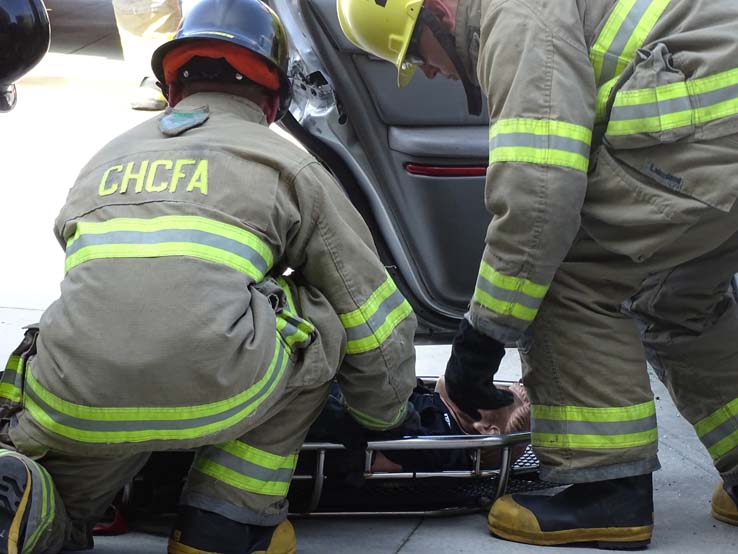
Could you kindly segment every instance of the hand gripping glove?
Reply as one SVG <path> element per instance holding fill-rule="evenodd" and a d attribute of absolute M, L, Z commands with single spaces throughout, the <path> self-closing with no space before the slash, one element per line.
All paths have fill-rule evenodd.
<path fill-rule="evenodd" d="M 504 344 L 475 330 L 465 318 L 461 324 L 453 341 L 451 354 L 445 373 L 445 383 L 449 399 L 476 421 L 482 419 L 478 409 L 493 410 L 513 404 L 513 395 L 508 391 L 498 389 L 494 386 L 493 378 L 505 353 Z"/>

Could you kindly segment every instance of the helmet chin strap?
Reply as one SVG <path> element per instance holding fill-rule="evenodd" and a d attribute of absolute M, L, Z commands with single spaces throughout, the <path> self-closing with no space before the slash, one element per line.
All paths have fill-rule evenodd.
<path fill-rule="evenodd" d="M 480 86 L 472 81 L 469 77 L 462 61 L 456 49 L 456 42 L 453 35 L 429 9 L 423 7 L 419 15 L 419 20 L 429 28 L 451 60 L 459 75 L 466 94 L 468 107 L 468 112 L 473 115 L 480 115 L 482 110 L 482 94 Z"/>

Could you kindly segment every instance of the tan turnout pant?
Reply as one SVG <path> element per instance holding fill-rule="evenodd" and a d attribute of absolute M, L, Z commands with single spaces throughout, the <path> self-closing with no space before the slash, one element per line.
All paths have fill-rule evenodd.
<path fill-rule="evenodd" d="M 524 364 L 524 380 L 533 404 L 533 446 L 542 463 L 542 479 L 565 483 L 596 481 L 642 474 L 658 469 L 656 416 L 647 371 L 647 359 L 668 388 L 681 414 L 692 424 L 727 484 L 738 485 L 738 310 L 730 282 L 738 269 L 738 206 L 727 213 L 641 178 L 636 172 L 622 166 L 609 153 L 601 151 L 583 212 L 583 229 L 557 275 L 527 336 L 519 344 Z"/>

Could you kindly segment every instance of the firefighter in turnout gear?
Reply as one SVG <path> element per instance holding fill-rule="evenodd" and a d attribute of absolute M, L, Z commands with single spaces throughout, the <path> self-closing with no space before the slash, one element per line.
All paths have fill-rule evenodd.
<path fill-rule="evenodd" d="M 363 428 L 382 431 L 400 426 L 411 412 L 406 405 L 415 383 L 413 335 L 417 324 L 412 310 L 379 260 L 369 230 L 336 181 L 314 158 L 267 128 L 288 109 L 291 87 L 286 75 L 288 47 L 278 16 L 258 0 L 203 0 L 189 13 L 175 38 L 155 52 L 151 63 L 168 96 L 172 109 L 126 132 L 101 149 L 82 170 L 55 224 L 56 235 L 67 254 L 61 294 L 9 360 L 0 388 L 3 441 L 15 449 L 0 451 L 0 477 L 16 485 L 0 495 L 0 552 L 53 553 L 92 547 L 90 530 L 120 488 L 140 470 L 152 451 L 193 449 L 197 452 L 182 495 L 180 512 L 169 541 L 169 554 L 296 553 L 294 532 L 286 517 L 286 496 L 303 438 L 325 403 L 334 376 L 344 392 L 346 409 Z"/>
<path fill-rule="evenodd" d="M 400 84 L 408 83 L 417 65 L 430 78 L 439 73 L 463 82 L 471 111 L 479 111 L 481 93 L 487 97 L 490 120 L 490 158 L 484 199 L 492 217 L 471 307 L 454 341 L 445 377 L 449 396 L 468 413 L 508 405 L 511 399 L 491 384 L 507 343 L 517 341 L 523 359 L 524 381 L 532 402 L 532 443 L 541 462 L 541 478 L 571 486 L 555 496 L 506 496 L 494 503 L 488 520 L 492 533 L 509 540 L 542 545 L 591 542 L 602 547 L 637 547 L 649 543 L 652 532 L 652 473 L 659 468 L 655 406 L 646 369 L 649 362 L 708 451 L 723 480 L 714 493 L 713 516 L 725 522 L 738 525 L 738 309 L 730 284 L 738 268 L 738 4 L 733 0 L 387 0 L 337 0 L 338 18 L 346 35 L 355 45 L 397 66 Z"/>

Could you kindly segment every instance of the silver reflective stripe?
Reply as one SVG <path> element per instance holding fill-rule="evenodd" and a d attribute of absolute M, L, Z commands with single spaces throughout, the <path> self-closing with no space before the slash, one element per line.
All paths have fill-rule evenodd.
<path fill-rule="evenodd" d="M 284 373 L 280 371 L 285 355 L 285 349 L 278 347 L 278 356 L 272 373 L 267 380 L 256 393 L 240 404 L 224 411 L 210 416 L 195 418 L 186 418 L 187 407 L 180 407 L 183 419 L 169 420 L 117 420 L 113 421 L 82 419 L 57 411 L 41 399 L 30 386 L 25 386 L 25 392 L 40 408 L 46 414 L 57 423 L 77 430 L 114 433 L 119 432 L 174 430 L 191 429 L 226 420 L 230 417 L 246 409 L 253 404 L 262 401 L 264 396 L 268 394 L 270 388 Z M 105 407 L 98 408 L 101 415 L 105 413 Z"/>
<path fill-rule="evenodd" d="M 249 461 L 234 455 L 216 446 L 204 448 L 198 453 L 198 457 L 216 463 L 229 469 L 241 475 L 267 482 L 279 482 L 288 483 L 292 480 L 293 468 L 284 468 L 272 469 L 258 465 Z"/>
<path fill-rule="evenodd" d="M 599 82 L 598 84 L 603 84 L 618 76 L 617 67 L 624 52 L 627 44 L 652 2 L 652 0 L 637 0 L 625 19 L 604 56 Z"/>
<path fill-rule="evenodd" d="M 66 255 L 70 256 L 84 247 L 114 244 L 144 244 L 185 243 L 198 244 L 220 249 L 238 256 L 252 263 L 262 274 L 266 274 L 269 268 L 266 261 L 257 251 L 242 243 L 219 235 L 196 230 L 179 230 L 174 229 L 148 232 L 130 231 L 116 231 L 99 234 L 81 234 L 66 250 Z"/>
<path fill-rule="evenodd" d="M 657 420 L 655 415 L 649 417 L 632 421 L 612 422 L 573 421 L 559 420 L 545 420 L 533 418 L 532 423 L 532 431 L 538 433 L 566 434 L 567 435 L 594 435 L 601 436 L 624 435 L 643 432 L 656 428 L 657 424 Z"/>
<path fill-rule="evenodd" d="M 691 110 L 692 106 L 689 97 L 680 97 L 659 102 L 630 106 L 614 106 L 611 112 L 610 121 L 642 119 L 661 116 L 661 115 Z"/>
<path fill-rule="evenodd" d="M 590 144 L 573 139 L 555 135 L 541 135 L 525 133 L 503 133 L 501 132 L 492 138 L 490 142 L 490 150 L 505 147 L 526 147 L 547 150 L 560 150 L 589 157 L 590 153 Z"/>
<path fill-rule="evenodd" d="M 406 300 L 399 290 L 395 290 L 392 294 L 383 301 L 377 310 L 366 322 L 356 326 L 345 328 L 349 342 L 359 340 L 373 336 L 376 329 L 380 329 L 385 322 L 389 314 L 403 303 Z"/>
<path fill-rule="evenodd" d="M 701 94 L 686 96 L 655 102 L 636 105 L 621 106 L 615 105 L 612 110 L 610 120 L 618 121 L 644 119 L 692 110 L 694 108 L 705 108 L 738 98 L 738 84 Z M 622 92 L 627 95 L 628 90 Z"/>
<path fill-rule="evenodd" d="M 23 376 L 21 372 L 14 368 L 7 367 L 3 375 L 2 380 L 3 383 L 9 383 L 21 389 L 23 385 Z"/>
<path fill-rule="evenodd" d="M 530 297 L 519 290 L 510 290 L 496 286 L 480 274 L 477 281 L 477 287 L 492 296 L 496 299 L 505 302 L 519 304 L 523 306 L 537 311 L 543 301 L 543 297 L 539 298 Z"/>

